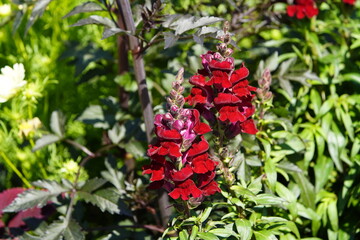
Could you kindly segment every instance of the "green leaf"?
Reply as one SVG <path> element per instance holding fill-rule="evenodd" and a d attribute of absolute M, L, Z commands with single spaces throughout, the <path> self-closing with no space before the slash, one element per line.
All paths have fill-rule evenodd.
<path fill-rule="evenodd" d="M 126 129 L 124 125 L 120 125 L 119 123 L 116 123 L 113 127 L 112 129 L 108 130 L 108 135 L 112 143 L 116 144 L 120 143 L 120 141 L 124 139 L 126 134 Z"/>
<path fill-rule="evenodd" d="M 38 181 L 33 183 L 33 185 L 45 188 L 48 190 L 46 191 L 42 190 L 30 189 L 25 191 L 17 196 L 12 203 L 3 210 L 3 212 L 16 212 L 35 207 L 39 207 L 40 208 L 46 205 L 48 201 L 64 192 L 70 191 L 66 188 L 65 188 L 58 183 L 54 181 L 47 180 Z"/>
<path fill-rule="evenodd" d="M 319 113 L 321 106 L 322 103 L 320 95 L 316 89 L 311 89 L 310 94 L 310 100 L 312 104 L 312 107 L 314 111 L 315 115 L 317 115 Z"/>
<path fill-rule="evenodd" d="M 199 221 L 202 223 L 207 220 L 212 210 L 212 207 L 208 207 L 200 214 L 199 219 Z"/>
<path fill-rule="evenodd" d="M 258 240 L 274 240 L 274 235 L 269 231 L 263 230 L 261 231 L 255 231 L 253 232 L 255 236 L 255 239 Z"/>
<path fill-rule="evenodd" d="M 67 14 L 62 18 L 67 18 L 74 15 L 79 13 L 90 12 L 101 11 L 105 11 L 100 5 L 94 2 L 86 2 L 82 4 L 77 6 L 71 10 L 71 11 Z"/>
<path fill-rule="evenodd" d="M 73 220 L 72 219 L 64 230 L 63 232 L 64 238 L 66 240 L 81 240 L 85 239 L 85 235 L 84 234 L 81 230 L 81 228 L 79 224 Z"/>
<path fill-rule="evenodd" d="M 53 222 L 53 223 L 49 225 L 47 230 L 45 234 L 43 235 L 41 239 L 44 240 L 57 240 L 62 239 L 62 237 L 63 233 L 67 226 L 67 223 L 65 222 Z"/>
<path fill-rule="evenodd" d="M 266 160 L 265 163 L 264 170 L 271 189 L 273 190 L 275 189 L 275 185 L 277 181 L 277 175 L 275 163 L 270 160 Z"/>
<path fill-rule="evenodd" d="M 340 144 L 339 139 L 343 137 L 340 132 L 335 132 L 331 130 L 328 133 L 328 139 L 327 137 L 328 146 L 328 150 L 330 154 L 331 158 L 335 164 L 336 168 L 341 172 L 343 172 L 343 166 L 342 162 L 340 158 L 341 145 Z"/>
<path fill-rule="evenodd" d="M 296 197 L 291 191 L 282 184 L 279 182 L 277 182 L 276 185 L 276 192 L 281 198 L 285 199 L 289 202 L 295 202 L 297 198 Z"/>
<path fill-rule="evenodd" d="M 295 173 L 293 174 L 292 174 L 295 180 L 300 188 L 301 192 L 301 198 L 304 205 L 312 209 L 315 209 L 315 199 L 316 199 L 314 187 L 304 175 L 305 174 L 299 173 Z"/>
<path fill-rule="evenodd" d="M 164 49 L 166 49 L 175 45 L 175 43 L 178 41 L 179 37 L 180 36 L 177 36 L 171 32 L 164 32 L 163 35 L 164 33 L 164 38 L 165 42 Z"/>
<path fill-rule="evenodd" d="M 240 236 L 241 240 L 250 240 L 252 236 L 252 231 L 251 224 L 248 220 L 244 219 L 236 219 L 235 222 L 236 227 L 237 231 Z"/>
<path fill-rule="evenodd" d="M 227 230 L 229 229 L 221 228 L 215 228 L 217 229 L 213 229 L 208 232 L 215 234 L 217 236 L 227 238 L 231 236 L 232 234 L 233 236 L 233 231 Z"/>
<path fill-rule="evenodd" d="M 95 128 L 99 128 L 108 129 L 112 124 L 112 119 L 110 119 L 110 117 L 106 116 L 101 106 L 99 105 L 92 105 L 88 107 L 84 110 L 84 111 L 76 120 L 81 121 L 87 124 L 93 124 Z"/>
<path fill-rule="evenodd" d="M 87 192 L 83 192 L 79 191 L 78 195 L 87 202 L 92 204 L 100 208 L 101 211 L 107 211 L 112 214 L 116 213 L 119 214 L 124 214 L 128 215 L 129 211 L 124 203 L 120 198 L 120 195 L 112 190 L 113 189 L 103 189 L 91 194 Z"/>
<path fill-rule="evenodd" d="M 16 35 L 15 34 L 20 26 L 20 25 L 24 18 L 25 14 L 27 10 L 27 7 L 22 8 L 24 9 L 19 9 L 16 14 L 15 18 L 13 22 L 12 35 Z"/>
<path fill-rule="evenodd" d="M 345 110 L 340 109 L 341 118 L 342 120 L 348 135 L 353 142 L 354 140 L 354 132 L 353 123 L 349 113 L 344 111 Z"/>
<path fill-rule="evenodd" d="M 57 135 L 52 134 L 48 134 L 43 136 L 39 139 L 36 140 L 35 145 L 32 149 L 33 152 L 38 150 L 46 146 L 59 141 L 62 140 L 60 139 L 62 138 Z"/>
<path fill-rule="evenodd" d="M 92 24 L 97 24 L 102 25 L 109 28 L 116 28 L 116 26 L 114 22 L 108 18 L 103 17 L 96 15 L 91 15 L 90 17 L 83 19 L 80 20 L 74 24 L 71 25 L 71 27 L 87 25 Z"/>
<path fill-rule="evenodd" d="M 338 231 L 339 227 L 339 216 L 337 208 L 337 200 L 332 200 L 328 205 L 327 211 L 331 226 L 333 231 Z"/>
<path fill-rule="evenodd" d="M 331 159 L 325 156 L 319 156 L 314 167 L 315 175 L 315 186 L 316 192 L 319 192 L 324 186 L 328 181 L 331 176 L 331 172 L 333 171 L 333 163 Z"/>
<path fill-rule="evenodd" d="M 191 236 L 190 234 L 189 240 L 195 240 L 196 237 L 198 233 L 199 227 L 195 225 L 192 227 Z"/>
<path fill-rule="evenodd" d="M 62 137 L 64 136 L 65 129 L 64 131 L 65 121 L 65 116 L 61 113 L 63 112 L 58 111 L 54 111 L 51 113 L 50 126 L 51 130 L 59 136 Z"/>
<path fill-rule="evenodd" d="M 235 192 L 236 196 L 239 197 L 242 195 L 251 197 L 255 197 L 256 195 L 248 189 L 243 187 L 243 186 L 238 185 L 234 185 L 230 187 L 231 190 Z"/>
<path fill-rule="evenodd" d="M 315 116 L 318 118 L 324 115 L 330 111 L 332 109 L 334 102 L 332 98 L 330 98 L 326 100 L 321 106 L 317 115 Z"/>
<path fill-rule="evenodd" d="M 270 70 L 270 72 L 275 71 L 279 64 L 278 53 L 276 50 L 271 56 L 266 59 L 264 66 Z"/>
<path fill-rule="evenodd" d="M 177 19 L 172 21 L 168 26 L 170 28 L 174 30 L 175 30 L 175 35 L 179 35 L 189 30 L 211 24 L 224 20 L 225 19 L 221 18 L 209 16 L 198 18 L 194 16 L 188 15 L 182 15 L 181 17 L 177 16 Z"/>
<path fill-rule="evenodd" d="M 102 186 L 107 182 L 107 180 L 100 178 L 97 178 L 97 177 L 86 181 L 85 184 L 78 190 L 90 193 L 95 190 L 96 190 Z"/>
<path fill-rule="evenodd" d="M 219 240 L 219 238 L 215 235 L 213 233 L 207 232 L 201 232 L 197 235 L 200 239 L 205 240 Z"/>
<path fill-rule="evenodd" d="M 284 201 L 283 199 L 275 196 L 271 194 L 267 194 L 261 194 L 257 195 L 254 199 L 258 205 L 278 205 L 283 203 Z"/>
<path fill-rule="evenodd" d="M 179 239 L 182 240 L 188 240 L 189 236 L 188 232 L 184 229 L 185 230 L 182 230 L 179 234 Z"/>
<path fill-rule="evenodd" d="M 52 0 L 38 0 L 35 4 L 34 8 L 33 8 L 29 19 L 26 25 L 25 36 L 32 25 L 33 25 L 38 17 L 42 16 L 46 8 Z"/>
<path fill-rule="evenodd" d="M 107 169 L 107 171 L 102 171 L 101 174 L 103 178 L 107 180 L 114 185 L 120 194 L 126 193 L 125 192 L 125 184 L 124 186 L 125 178 L 125 174 L 117 169 L 116 165 L 116 161 L 112 155 L 111 155 L 107 157 L 105 161 L 105 165 Z"/>
<path fill-rule="evenodd" d="M 109 28 L 105 28 L 103 32 L 101 40 L 103 40 L 110 37 L 118 34 L 123 35 L 123 34 L 128 35 L 132 34 L 131 33 L 130 31 L 127 31 L 123 29 L 121 29 L 117 27 L 111 27 Z"/>

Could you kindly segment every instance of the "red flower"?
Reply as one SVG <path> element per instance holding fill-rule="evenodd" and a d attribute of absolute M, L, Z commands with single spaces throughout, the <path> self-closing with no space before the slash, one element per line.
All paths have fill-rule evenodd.
<path fill-rule="evenodd" d="M 197 188 L 195 184 L 192 180 L 188 179 L 188 180 L 177 185 L 177 186 L 173 191 L 169 193 L 169 196 L 173 198 L 173 199 L 177 199 L 181 196 L 182 200 L 188 200 L 190 196 L 191 195 L 196 198 L 200 197 L 202 195 L 202 191 L 198 188 Z"/>
<path fill-rule="evenodd" d="M 223 121 L 224 122 L 228 120 L 232 123 L 238 122 L 239 121 L 241 122 L 246 120 L 246 117 L 240 112 L 238 107 L 236 106 L 225 106 L 221 108 L 219 112 L 219 120 Z"/>
<path fill-rule="evenodd" d="M 356 0 L 343 0 L 343 2 L 350 5 L 354 5 Z"/>
<path fill-rule="evenodd" d="M 314 1 L 312 0 L 296 0 L 296 4 L 287 6 L 287 12 L 288 16 L 292 17 L 296 15 L 296 18 L 301 19 L 302 19 L 306 16 L 307 18 L 311 18 L 317 15 L 318 15 L 318 10 L 314 5 Z"/>
<path fill-rule="evenodd" d="M 192 163 L 194 173 L 203 174 L 214 170 L 216 166 L 216 162 L 210 159 L 209 158 L 207 153 L 206 153 L 199 156 L 193 158 Z"/>

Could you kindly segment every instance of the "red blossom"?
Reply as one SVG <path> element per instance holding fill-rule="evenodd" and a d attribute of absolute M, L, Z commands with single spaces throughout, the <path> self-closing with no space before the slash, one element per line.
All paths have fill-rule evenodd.
<path fill-rule="evenodd" d="M 201 141 L 200 141 L 197 143 L 193 143 L 193 144 L 189 150 L 188 152 L 188 156 L 190 157 L 194 156 L 199 155 L 205 152 L 209 149 L 209 145 L 207 141 L 202 136 Z"/>
<path fill-rule="evenodd" d="M 199 156 L 193 158 L 192 163 L 194 173 L 203 174 L 214 170 L 216 166 L 216 162 L 210 159 L 207 153 L 206 153 Z"/>
<path fill-rule="evenodd" d="M 171 177 L 173 181 L 183 181 L 187 179 L 191 176 L 193 175 L 193 173 L 192 169 L 190 165 L 186 165 L 186 167 L 183 167 L 181 170 L 177 171 L 172 171 L 171 173 Z"/>
<path fill-rule="evenodd" d="M 354 5 L 356 0 L 343 0 L 343 2 L 350 5 Z"/>
<path fill-rule="evenodd" d="M 228 120 L 229 121 L 232 123 L 238 122 L 239 121 L 241 122 L 246 120 L 246 117 L 240 112 L 238 107 L 236 106 L 223 106 L 219 111 L 219 120 L 223 121 L 224 122 Z"/>
<path fill-rule="evenodd" d="M 302 19 L 306 16 L 307 18 L 311 18 L 317 15 L 318 15 L 318 9 L 314 6 L 315 4 L 313 0 L 295 0 L 296 4 L 287 6 L 287 12 L 288 16 L 292 17 L 296 16 L 296 18 L 301 19 Z"/>
<path fill-rule="evenodd" d="M 209 196 L 215 194 L 217 192 L 221 192 L 221 190 L 218 186 L 217 182 L 215 182 L 214 180 L 212 181 L 203 188 L 201 189 L 204 196 Z"/>
<path fill-rule="evenodd" d="M 196 186 L 193 180 L 187 179 L 186 181 L 179 184 L 177 186 L 173 191 L 169 193 L 169 196 L 173 198 L 174 199 L 178 199 L 180 196 L 182 200 L 188 200 L 190 196 L 197 198 L 201 196 L 202 195 L 202 191 L 198 188 Z"/>

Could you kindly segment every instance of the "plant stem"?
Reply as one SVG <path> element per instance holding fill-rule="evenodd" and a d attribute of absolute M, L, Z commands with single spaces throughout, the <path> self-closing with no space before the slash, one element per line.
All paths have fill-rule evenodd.
<path fill-rule="evenodd" d="M 148 143 L 152 142 L 153 122 L 154 116 L 150 99 L 149 92 L 147 87 L 144 63 L 143 59 L 141 55 L 141 49 L 138 38 L 134 36 L 129 36 L 129 41 L 130 49 L 133 55 L 134 67 L 135 75 L 138 86 L 138 92 L 143 113 L 144 121 L 145 122 L 146 134 Z M 135 33 L 136 29 L 130 4 L 128 0 L 116 0 L 116 3 L 123 18 L 125 23 L 126 29 L 132 33 Z M 166 226 L 168 221 L 171 214 L 171 209 L 167 207 L 170 206 L 169 199 L 167 194 L 163 189 L 159 195 L 158 202 L 163 226 Z"/>
<path fill-rule="evenodd" d="M 26 186 L 27 188 L 31 188 L 32 186 L 22 174 L 10 160 L 5 154 L 6 153 L 0 152 L 1 157 L 2 157 L 9 166 L 16 174 L 22 181 Z"/>
<path fill-rule="evenodd" d="M 153 125 L 154 114 L 153 113 L 152 106 L 146 82 L 146 79 L 144 63 L 142 56 L 139 54 L 140 50 L 140 46 L 139 41 L 135 36 L 129 36 L 129 41 L 130 49 L 133 55 L 134 67 L 135 75 L 138 86 L 138 91 L 144 119 L 146 130 L 147 141 L 150 143 L 152 139 Z M 132 13 L 130 4 L 128 0 L 116 0 L 119 9 L 122 14 L 126 26 L 126 30 L 128 30 L 133 33 L 135 30 L 135 25 Z"/>

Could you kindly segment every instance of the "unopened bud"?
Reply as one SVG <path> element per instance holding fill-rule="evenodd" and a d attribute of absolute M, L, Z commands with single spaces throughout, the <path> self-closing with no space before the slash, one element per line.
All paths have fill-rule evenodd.
<path fill-rule="evenodd" d="M 169 113 L 166 113 L 163 118 L 165 121 L 172 121 L 173 120 L 173 116 Z"/>
<path fill-rule="evenodd" d="M 225 50 L 224 56 L 226 57 L 230 57 L 232 55 L 233 51 L 232 49 L 228 48 Z"/>
<path fill-rule="evenodd" d="M 176 81 L 180 82 L 179 83 L 179 84 L 183 83 L 184 79 L 183 76 L 184 72 L 184 68 L 181 68 L 178 72 L 176 76 Z"/>
<path fill-rule="evenodd" d="M 227 33 L 228 32 L 230 27 L 230 23 L 227 21 L 225 21 L 223 27 L 224 34 L 225 33 Z"/>
<path fill-rule="evenodd" d="M 173 128 L 179 131 L 183 129 L 184 127 L 184 122 L 181 120 L 175 120 L 173 124 L 172 125 Z"/>
<path fill-rule="evenodd" d="M 217 47 L 218 51 L 222 52 L 226 50 L 227 46 L 225 43 L 221 43 L 217 45 Z"/>
<path fill-rule="evenodd" d="M 170 109 L 170 113 L 174 116 L 176 116 L 179 110 L 178 106 L 174 105 L 171 105 Z"/>
<path fill-rule="evenodd" d="M 170 92 L 170 97 L 173 99 L 177 99 L 175 98 L 179 95 L 178 94 L 173 88 Z"/>
<path fill-rule="evenodd" d="M 271 99 L 273 95 L 272 92 L 271 93 L 270 91 L 266 93 L 264 97 L 264 101 L 265 99 L 266 101 Z"/>
<path fill-rule="evenodd" d="M 179 94 L 182 94 L 184 92 L 185 88 L 183 86 L 179 86 L 178 90 L 177 90 Z"/>

